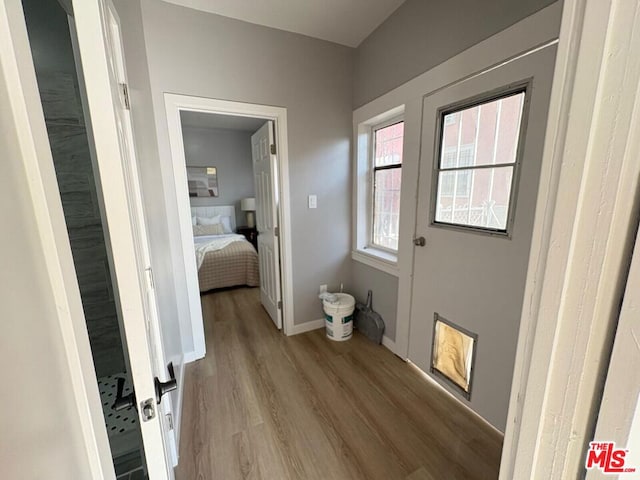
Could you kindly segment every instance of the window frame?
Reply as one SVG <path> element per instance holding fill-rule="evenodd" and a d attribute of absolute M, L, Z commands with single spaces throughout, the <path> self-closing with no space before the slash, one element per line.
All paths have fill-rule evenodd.
<path fill-rule="evenodd" d="M 372 201 L 371 192 L 371 167 L 372 128 L 394 120 L 401 119 L 405 122 L 405 129 L 403 143 L 403 164 L 407 157 L 407 140 L 412 132 L 410 126 L 407 122 L 406 105 L 402 102 L 385 102 L 375 108 L 366 108 L 362 111 L 354 112 L 354 143 L 353 186 L 352 209 L 353 214 L 351 258 L 359 263 L 383 272 L 397 278 L 400 277 L 399 260 L 402 250 L 403 234 L 408 233 L 402 231 L 403 223 L 401 208 L 399 250 L 395 252 L 380 249 L 371 245 L 369 241 L 371 221 L 369 216 Z"/>
<path fill-rule="evenodd" d="M 400 114 L 389 118 L 381 122 L 373 124 L 369 126 L 369 137 L 368 141 L 369 145 L 368 166 L 368 191 L 367 214 L 367 234 L 366 249 L 383 251 L 393 255 L 397 255 L 399 249 L 394 249 L 376 244 L 374 240 L 375 204 L 375 175 L 377 171 L 382 170 L 398 169 L 402 172 L 404 158 L 401 159 L 400 164 L 396 164 L 379 167 L 375 167 L 375 140 L 376 132 L 387 127 L 401 123 L 405 124 L 404 114 Z M 403 133 L 403 157 L 404 157 L 404 131 Z"/>
<path fill-rule="evenodd" d="M 531 78 L 519 82 L 511 83 L 491 91 L 480 94 L 439 108 L 436 113 L 436 123 L 434 155 L 432 165 L 432 175 L 430 201 L 429 224 L 432 227 L 498 237 L 510 239 L 512 235 L 520 180 L 521 164 L 525 144 L 531 93 Z M 456 169 L 440 169 L 444 119 L 446 115 L 511 96 L 524 92 L 524 97 L 515 159 L 514 163 L 477 166 L 473 167 L 460 167 L 459 170 L 466 170 L 493 169 L 502 167 L 513 166 L 513 174 L 510 189 L 510 194 L 505 229 L 501 229 L 436 221 L 438 186 L 439 175 L 441 171 L 456 171 Z"/>

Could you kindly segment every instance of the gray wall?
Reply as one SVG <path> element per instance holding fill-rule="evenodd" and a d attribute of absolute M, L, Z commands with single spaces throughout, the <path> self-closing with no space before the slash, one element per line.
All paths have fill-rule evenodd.
<path fill-rule="evenodd" d="M 408 0 L 357 47 L 355 58 L 353 106 L 359 107 L 413 78 L 548 5 L 556 0 L 437 0 L 433 1 L 417 0 Z"/>
<path fill-rule="evenodd" d="M 367 291 L 372 289 L 373 295 L 373 309 L 381 315 L 385 323 L 385 335 L 395 341 L 396 335 L 397 299 L 398 285 L 398 278 L 357 261 L 353 261 L 352 268 L 352 277 L 348 291 L 354 295 L 357 301 L 365 304 L 367 297 Z"/>
<path fill-rule="evenodd" d="M 11 108 L 3 108 L 11 103 L 16 92 L 10 91 L 0 70 L 0 137 L 2 156 L 0 163 L 0 221 L 3 226 L 0 236 L 0 315 L 2 321 L 2 334 L 0 338 L 0 362 L 3 366 L 3 386 L 0 390 L 0 423 L 2 427 L 0 438 L 0 467 L 2 478 L 32 480 L 43 479 L 58 480 L 92 478 L 83 440 L 82 429 L 73 393 L 74 383 L 70 375 L 66 353 L 56 313 L 59 307 L 53 293 L 46 267 L 46 262 L 35 217 L 36 212 L 30 196 L 28 182 L 16 131 L 13 122 Z"/>
<path fill-rule="evenodd" d="M 254 196 L 254 187 L 251 145 L 251 133 L 226 129 L 183 127 L 183 134 L 186 162 L 186 166 L 216 167 L 217 171 L 219 191 L 219 197 L 190 198 L 191 206 L 220 205 L 234 205 L 236 209 L 236 226 L 246 226 L 246 214 L 240 208 L 240 201 L 245 198 Z"/>
<path fill-rule="evenodd" d="M 162 173 L 166 210 L 161 214 L 169 229 L 170 244 L 174 248 L 180 242 L 175 197 L 163 93 L 168 92 L 286 107 L 288 116 L 289 160 L 293 256 L 294 320 L 296 324 L 322 318 L 320 303 L 317 298 L 319 284 L 347 283 L 350 273 L 350 219 L 351 197 L 350 154 L 351 127 L 352 49 L 327 42 L 197 11 L 154 0 L 142 0 L 144 30 L 159 149 L 159 160 L 152 160 Z M 176 249 L 172 248 L 173 271 L 182 288 L 178 300 L 179 314 L 187 311 L 184 264 Z M 307 194 L 318 195 L 318 209 L 307 210 Z M 125 44 L 127 57 L 132 55 Z"/>

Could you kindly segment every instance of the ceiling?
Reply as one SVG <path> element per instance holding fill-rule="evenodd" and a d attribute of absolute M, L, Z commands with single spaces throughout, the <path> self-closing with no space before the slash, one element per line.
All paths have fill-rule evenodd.
<path fill-rule="evenodd" d="M 254 133 L 265 123 L 265 119 L 260 119 L 248 117 L 215 114 L 195 112 L 183 111 L 181 114 L 182 127 L 208 128 L 215 129 L 224 129 L 249 132 Z"/>
<path fill-rule="evenodd" d="M 333 42 L 352 47 L 356 47 L 392 13 L 406 0 L 164 0 L 170 3 L 208 12 L 278 29 L 297 33 Z"/>

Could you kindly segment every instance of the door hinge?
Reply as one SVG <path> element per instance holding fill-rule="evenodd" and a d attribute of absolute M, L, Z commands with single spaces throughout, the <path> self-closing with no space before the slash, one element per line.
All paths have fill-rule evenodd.
<path fill-rule="evenodd" d="M 128 87 L 126 83 L 122 83 L 120 84 L 123 96 L 125 109 L 130 110 L 130 103 L 128 91 Z"/>
<path fill-rule="evenodd" d="M 274 227 L 274 236 L 277 237 L 279 236 L 279 227 L 275 226 L 277 227 Z"/>
<path fill-rule="evenodd" d="M 173 417 L 171 413 L 167 413 L 169 414 L 166 414 L 166 417 L 169 430 L 174 430 L 173 419 Z"/>
<path fill-rule="evenodd" d="M 270 153 L 273 155 L 277 154 L 276 153 L 276 146 L 275 144 L 271 144 L 270 147 Z"/>
<path fill-rule="evenodd" d="M 282 308 L 282 301 L 278 301 L 277 306 L 277 307 L 280 311 Z"/>

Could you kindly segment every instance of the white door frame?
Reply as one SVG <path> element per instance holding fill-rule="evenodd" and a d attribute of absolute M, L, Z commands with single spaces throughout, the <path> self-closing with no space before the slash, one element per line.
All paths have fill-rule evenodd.
<path fill-rule="evenodd" d="M 638 405 L 640 397 L 640 354 L 637 343 L 638 319 L 638 311 L 640 311 L 640 230 L 635 239 L 634 251 L 627 281 L 610 362 L 593 441 L 602 442 L 614 441 L 618 447 L 629 450 L 626 456 L 626 467 L 640 467 L 640 409 Z M 586 480 L 602 479 L 602 471 L 595 469 L 587 473 Z M 622 480 L 633 478 L 626 474 L 608 476 L 612 480 Z"/>
<path fill-rule="evenodd" d="M 3 0 L 0 4 L 0 74 L 4 74 L 8 87 L 12 90 L 11 104 L 3 107 L 11 109 L 23 157 L 22 161 L 27 175 L 39 234 L 51 287 L 58 309 L 49 313 L 57 317 L 61 335 L 67 355 L 67 366 L 73 390 L 75 406 L 82 430 L 85 451 L 93 480 L 116 480 L 95 372 L 84 314 L 55 172 L 25 23 L 24 14 L 20 0 Z"/>
<path fill-rule="evenodd" d="M 176 94 L 165 93 L 165 104 L 171 153 L 180 228 L 181 244 L 185 266 L 195 353 L 193 357 L 184 360 L 189 361 L 204 357 L 205 352 L 203 323 L 197 270 L 194 251 L 192 226 L 186 174 L 186 160 L 184 150 L 180 112 L 187 111 L 214 114 L 252 117 L 275 121 L 279 181 L 279 231 L 281 276 L 283 301 L 283 330 L 286 335 L 293 334 L 293 286 L 289 181 L 287 121 L 287 108 Z"/>
<path fill-rule="evenodd" d="M 500 479 L 578 478 L 583 469 L 586 444 L 590 441 L 606 372 L 632 250 L 638 211 L 640 134 L 640 5 L 626 0 L 565 0 L 546 138 L 540 187 L 511 398 Z"/>

